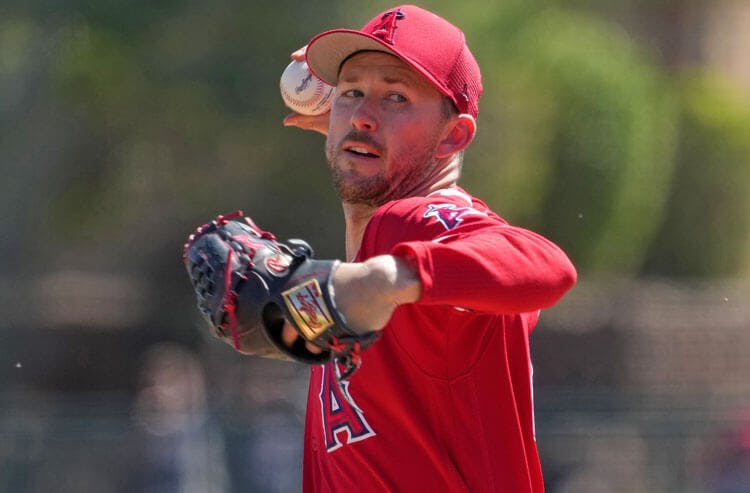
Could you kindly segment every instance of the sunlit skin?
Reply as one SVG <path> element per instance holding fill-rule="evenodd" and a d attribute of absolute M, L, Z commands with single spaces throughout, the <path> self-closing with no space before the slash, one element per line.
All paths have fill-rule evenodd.
<path fill-rule="evenodd" d="M 377 207 L 391 200 L 415 196 L 424 196 L 437 190 L 454 187 L 460 174 L 460 162 L 456 157 L 472 140 L 476 129 L 474 118 L 464 114 L 446 115 L 443 110 L 444 96 L 416 71 L 395 56 L 379 52 L 361 52 L 346 60 L 341 68 L 331 111 L 328 115 L 313 117 L 291 115 L 285 119 L 284 124 L 327 134 L 326 153 L 335 187 L 342 203 L 346 225 L 346 249 L 348 258 L 353 258 L 358 250 L 365 227 Z M 337 304 L 353 326 L 379 330 L 386 324 L 396 306 L 418 300 L 421 287 L 410 267 L 399 259 L 385 255 L 372 258 L 363 263 L 342 263 L 334 274 Z M 289 345 L 298 337 L 296 331 L 287 324 L 281 338 Z M 315 353 L 320 351 L 308 342 L 308 348 Z"/>
<path fill-rule="evenodd" d="M 350 203 L 376 207 L 390 200 L 423 194 L 433 184 L 451 170 L 439 165 L 438 143 L 443 139 L 447 125 L 436 124 L 446 119 L 441 110 L 443 96 L 418 74 L 399 59 L 385 53 L 365 52 L 352 57 L 342 67 L 331 112 L 326 150 L 326 156 L 330 165 L 334 184 L 341 200 Z"/>

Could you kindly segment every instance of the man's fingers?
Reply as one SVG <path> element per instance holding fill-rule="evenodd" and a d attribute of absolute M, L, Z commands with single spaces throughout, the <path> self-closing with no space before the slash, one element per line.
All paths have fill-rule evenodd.
<path fill-rule="evenodd" d="M 291 348 L 299 336 L 298 332 L 294 328 L 289 322 L 285 322 L 284 326 L 283 326 L 281 335 L 281 339 L 284 345 Z M 324 351 L 310 342 L 306 342 L 305 345 L 308 351 L 314 354 L 319 354 Z"/>
<path fill-rule="evenodd" d="M 310 130 L 315 131 L 324 135 L 327 135 L 328 131 L 328 126 L 330 113 L 326 113 L 321 115 L 309 116 L 296 113 L 291 113 L 284 118 L 283 125 L 288 127 L 290 126 L 297 127 L 304 130 Z"/>
<path fill-rule="evenodd" d="M 284 345 L 291 348 L 296 340 L 299 336 L 296 330 L 287 322 L 285 322 L 282 331 L 281 335 L 281 339 Z"/>
<path fill-rule="evenodd" d="M 306 51 L 307 45 L 304 46 L 296 50 L 291 54 L 291 58 L 292 60 L 301 61 L 305 60 Z"/>
<path fill-rule="evenodd" d="M 323 352 L 324 351 L 320 348 L 309 342 L 306 342 L 306 347 L 311 353 L 315 354 L 319 354 Z"/>

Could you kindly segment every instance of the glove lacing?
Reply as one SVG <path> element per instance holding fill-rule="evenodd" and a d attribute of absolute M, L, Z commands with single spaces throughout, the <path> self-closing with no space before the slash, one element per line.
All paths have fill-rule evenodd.
<path fill-rule="evenodd" d="M 234 346 L 236 350 L 240 351 L 240 345 L 238 329 L 238 325 L 236 317 L 236 304 L 237 292 L 231 289 L 232 271 L 232 258 L 234 254 L 233 250 L 229 249 L 225 268 L 224 283 L 225 281 L 224 291 L 223 310 L 227 313 L 229 320 L 229 327 L 231 331 Z M 224 323 L 221 329 L 226 329 L 226 323 Z"/>
<path fill-rule="evenodd" d="M 334 337 L 331 342 L 330 346 L 332 352 L 336 355 L 334 363 L 340 363 L 344 368 L 344 372 L 339 375 L 339 380 L 346 380 L 362 365 L 361 350 L 361 346 L 359 342 L 355 342 L 353 346 L 350 348 L 344 343 L 340 342 L 338 338 Z M 344 354 L 343 358 L 338 356 L 338 355 Z"/>

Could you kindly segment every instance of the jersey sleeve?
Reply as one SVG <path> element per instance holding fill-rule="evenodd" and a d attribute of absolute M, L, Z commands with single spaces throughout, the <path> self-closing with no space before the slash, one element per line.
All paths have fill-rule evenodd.
<path fill-rule="evenodd" d="M 512 226 L 489 210 L 480 201 L 462 198 L 438 196 L 398 201 L 376 216 L 371 237 L 376 238 L 373 253 L 387 253 L 407 259 L 416 270 L 422 283 L 422 293 L 418 304 L 447 305 L 486 313 L 505 314 L 530 312 L 553 306 L 576 281 L 576 272 L 571 262 L 561 249 L 543 236 L 523 228 Z"/>

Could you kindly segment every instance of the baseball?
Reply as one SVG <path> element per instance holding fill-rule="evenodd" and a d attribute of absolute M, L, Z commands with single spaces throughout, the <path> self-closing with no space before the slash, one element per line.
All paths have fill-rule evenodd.
<path fill-rule="evenodd" d="M 309 70 L 306 61 L 292 61 L 283 72 L 280 81 L 280 87 L 281 95 L 287 107 L 296 112 L 305 115 L 319 115 L 327 112 L 330 108 L 334 88 L 313 75 Z"/>

